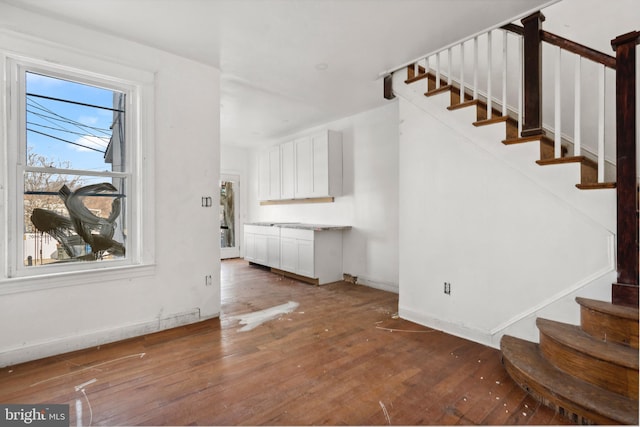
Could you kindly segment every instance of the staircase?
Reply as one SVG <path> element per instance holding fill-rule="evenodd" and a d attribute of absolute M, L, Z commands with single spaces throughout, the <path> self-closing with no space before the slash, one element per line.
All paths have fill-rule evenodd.
<path fill-rule="evenodd" d="M 510 375 L 520 386 L 537 399 L 579 424 L 619 424 L 638 425 L 638 374 L 638 312 L 637 291 L 623 302 L 617 301 L 615 288 L 618 284 L 613 284 L 613 303 L 577 297 L 580 310 L 580 325 L 572 325 L 542 318 L 536 320 L 539 336 L 539 344 L 506 335 L 502 337 L 500 344 L 504 366 Z M 476 107 L 476 119 L 472 124 L 478 127 L 501 123 L 506 123 L 506 135 L 501 144 L 508 145 L 540 142 L 540 157 L 535 163 L 544 167 L 568 163 L 580 163 L 580 181 L 575 187 L 585 190 L 616 189 L 616 182 L 604 182 L 601 163 L 583 155 L 570 155 L 571 150 L 550 138 L 542 131 L 527 136 L 519 123 L 520 117 L 492 107 L 488 96 L 483 101 L 463 83 L 459 84 L 450 75 L 445 78 L 431 68 L 428 56 L 423 67 L 419 63 L 407 65 L 406 85 L 426 80 L 426 98 L 449 92 L 451 101 L 448 110 Z M 626 271 L 629 264 L 637 272 L 637 252 L 629 257 L 628 250 L 618 244 L 618 257 L 632 260 L 624 265 L 618 264 L 618 271 Z M 385 98 L 393 98 L 392 78 L 385 78 Z M 620 229 L 620 215 L 618 221 L 618 240 L 630 233 L 625 229 Z M 618 209 L 620 212 L 620 191 L 618 190 Z M 637 204 L 634 211 L 637 223 Z"/>
<path fill-rule="evenodd" d="M 504 366 L 514 380 L 532 396 L 579 424 L 638 424 L 638 309 L 584 298 L 576 298 L 580 307 L 581 325 L 577 326 L 540 318 L 536 322 L 540 335 L 540 344 L 505 335 L 501 341 L 501 348 Z M 476 121 L 472 124 L 478 127 L 501 123 L 506 123 L 505 145 L 540 142 L 540 159 L 535 162 L 542 166 L 572 162 L 581 162 L 581 182 L 575 186 L 582 189 L 598 189 L 615 188 L 615 183 L 597 183 L 597 165 L 588 159 L 567 157 L 568 148 L 562 147 L 562 160 L 554 158 L 554 141 L 545 136 L 518 138 L 518 123 L 516 119 L 502 115 L 496 109 L 488 119 L 486 103 L 473 99 L 465 93 L 465 100 L 460 102 L 459 88 L 441 81 L 440 88 L 436 83 L 436 76 L 419 66 L 418 73 L 408 72 L 407 84 L 426 80 L 427 90 L 424 95 L 428 97 L 450 91 L 450 105 L 447 110 L 476 107 Z"/>
<path fill-rule="evenodd" d="M 540 335 L 540 343 L 536 344 L 510 336 L 503 336 L 501 343 L 504 366 L 512 378 L 530 394 L 547 405 L 568 416 L 575 422 L 583 424 L 638 424 L 638 309 L 582 298 L 577 298 L 581 315 L 581 325 L 576 326 L 545 319 L 537 318 L 537 324 Z"/>

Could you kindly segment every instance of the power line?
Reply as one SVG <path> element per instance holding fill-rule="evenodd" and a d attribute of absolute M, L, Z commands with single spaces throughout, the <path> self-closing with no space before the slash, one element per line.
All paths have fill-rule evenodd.
<path fill-rule="evenodd" d="M 103 133 L 107 135 L 111 133 L 111 130 L 102 128 L 94 127 L 68 118 L 60 115 L 50 110 L 37 102 L 33 100 L 26 100 L 36 105 L 31 105 L 32 107 L 50 114 L 60 119 L 54 119 L 53 117 L 47 116 L 31 111 L 32 114 L 38 115 L 42 117 L 47 117 L 56 120 L 60 120 L 72 125 L 76 126 L 82 130 L 86 130 L 82 128 L 92 129 Z"/>
<path fill-rule="evenodd" d="M 40 127 L 59 131 L 73 134 L 78 135 L 85 137 L 88 136 L 102 139 L 103 137 L 93 134 L 86 135 L 88 134 L 86 133 L 73 131 L 62 128 L 49 126 L 44 125 L 39 123 L 27 121 L 26 124 L 28 125 L 32 125 Z"/>
<path fill-rule="evenodd" d="M 69 130 L 63 127 L 58 125 L 51 120 L 49 120 L 49 116 L 44 115 L 32 111 L 28 111 L 30 113 L 40 117 L 44 120 L 51 123 L 57 127 L 52 127 L 37 123 L 27 121 L 27 124 L 31 124 L 33 125 L 51 129 L 57 131 L 61 132 L 65 132 L 80 135 L 85 140 L 89 141 L 88 137 L 92 137 L 100 140 L 104 140 L 105 136 L 100 136 L 90 133 L 87 136 L 87 132 L 81 133 Z M 48 134 L 40 133 L 47 136 L 52 136 Z M 31 129 L 26 129 L 32 131 L 37 132 L 35 130 Z M 53 118 L 53 120 L 59 120 L 57 119 Z M 80 130 L 84 130 L 81 127 Z M 110 137 L 112 135 L 107 135 Z M 60 140 L 67 141 L 62 139 Z M 77 145 L 84 146 L 79 144 Z"/>
<path fill-rule="evenodd" d="M 68 100 L 52 97 L 31 93 L 26 93 L 27 96 L 32 96 L 40 98 L 46 99 L 78 105 L 90 107 L 103 109 L 117 112 L 124 113 L 124 110 L 111 108 L 102 106 L 84 103 L 81 102 Z"/>
<path fill-rule="evenodd" d="M 74 142 L 70 141 L 51 135 L 32 129 L 27 128 L 27 131 L 39 134 L 48 137 L 64 142 L 77 146 L 105 154 L 106 151 L 101 150 Z"/>

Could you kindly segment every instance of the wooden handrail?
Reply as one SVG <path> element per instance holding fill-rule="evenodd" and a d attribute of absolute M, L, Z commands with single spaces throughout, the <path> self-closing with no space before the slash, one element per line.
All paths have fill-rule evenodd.
<path fill-rule="evenodd" d="M 561 48 L 565 50 L 583 57 L 612 69 L 616 69 L 616 57 L 601 52 L 565 38 L 545 30 L 541 30 L 541 40 L 550 44 Z M 501 28 L 519 35 L 524 36 L 524 27 L 511 23 L 503 26 Z"/>
<path fill-rule="evenodd" d="M 542 41 L 546 42 L 595 62 L 599 63 L 607 67 L 616 70 L 616 58 L 610 55 L 605 54 L 596 50 L 572 41 L 544 30 L 542 29 L 541 34 Z"/>
<path fill-rule="evenodd" d="M 524 34 L 524 29 L 523 27 L 516 24 L 510 23 L 500 27 L 503 29 L 514 33 L 523 36 Z"/>

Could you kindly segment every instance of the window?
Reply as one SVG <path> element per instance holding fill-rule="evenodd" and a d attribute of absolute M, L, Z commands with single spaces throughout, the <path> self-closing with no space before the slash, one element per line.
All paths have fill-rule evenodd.
<path fill-rule="evenodd" d="M 45 64 L 8 60 L 13 79 L 8 108 L 10 125 L 7 148 L 9 202 L 8 207 L 7 277 L 21 277 L 140 264 L 141 235 L 139 216 L 133 213 L 141 210 L 139 150 L 140 146 L 137 104 L 131 101 L 139 98 L 138 87 L 121 80 Z"/>

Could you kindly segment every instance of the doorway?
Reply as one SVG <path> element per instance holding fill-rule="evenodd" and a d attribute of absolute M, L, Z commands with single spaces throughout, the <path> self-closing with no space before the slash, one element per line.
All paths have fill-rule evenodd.
<path fill-rule="evenodd" d="M 240 257 L 239 224 L 240 176 L 236 175 L 222 174 L 220 181 L 220 233 L 221 259 L 236 258 Z"/>

